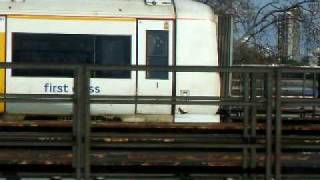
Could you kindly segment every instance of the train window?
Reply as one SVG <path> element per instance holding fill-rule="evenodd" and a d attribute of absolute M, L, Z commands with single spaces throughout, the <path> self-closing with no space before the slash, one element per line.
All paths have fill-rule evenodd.
<path fill-rule="evenodd" d="M 53 34 L 44 34 L 22 33 L 13 33 L 13 58 L 12 62 L 23 63 L 41 63 L 74 64 L 85 63 L 89 64 L 92 60 L 92 51 L 93 51 L 89 36 L 75 35 Z M 72 71 L 62 70 L 20 70 L 16 69 L 18 70 L 13 70 L 12 75 L 15 76 L 35 76 L 72 77 Z"/>
<path fill-rule="evenodd" d="M 130 65 L 131 57 L 131 37 L 129 36 L 97 36 L 95 42 L 95 64 L 105 65 L 109 65 L 126 66 Z M 130 71 L 115 71 L 103 72 L 100 71 L 96 72 L 96 77 L 100 78 L 101 77 L 124 78 L 128 78 L 132 77 Z"/>
<path fill-rule="evenodd" d="M 146 56 L 147 66 L 168 66 L 169 62 L 169 58 L 168 54 L 169 50 L 169 35 L 168 31 L 158 30 L 148 30 L 146 35 L 147 37 L 146 42 L 147 48 Z M 168 79 L 168 73 L 167 71 L 161 72 L 163 71 L 147 71 L 147 79 Z"/>
<path fill-rule="evenodd" d="M 77 64 L 122 65 L 131 65 L 131 36 L 113 36 L 91 35 L 69 34 L 46 34 L 24 33 L 13 33 L 13 58 L 12 62 L 25 63 L 46 63 L 69 64 Z M 64 70 L 17 70 L 12 71 L 12 76 L 29 76 L 69 77 L 73 76 L 72 71 Z M 93 77 L 106 78 L 130 78 L 131 73 L 127 71 L 125 72 L 99 72 L 93 73 Z"/>

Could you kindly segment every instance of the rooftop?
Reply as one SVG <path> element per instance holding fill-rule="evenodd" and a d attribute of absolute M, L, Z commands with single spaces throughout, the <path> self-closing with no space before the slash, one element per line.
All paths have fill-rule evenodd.
<path fill-rule="evenodd" d="M 10 0 L 0 0 L 0 14 L 17 15 L 50 15 L 73 16 L 85 16 L 118 17 L 161 18 L 176 18 L 176 14 L 179 19 L 180 18 L 211 19 L 213 17 L 212 10 L 207 6 L 193 0 L 175 0 L 177 14 L 174 5 L 158 5 L 154 6 L 145 4 L 145 0 L 66 0 L 21 0 L 14 2 Z"/>

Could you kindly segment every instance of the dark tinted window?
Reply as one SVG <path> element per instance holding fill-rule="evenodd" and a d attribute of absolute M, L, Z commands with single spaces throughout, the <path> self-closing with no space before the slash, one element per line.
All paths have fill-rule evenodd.
<path fill-rule="evenodd" d="M 112 36 L 90 35 L 81 35 L 53 34 L 13 33 L 13 63 L 17 62 L 20 63 L 37 63 L 70 64 L 93 64 L 116 65 L 131 65 L 131 36 Z M 72 77 L 72 72 L 64 70 L 13 70 L 13 76 L 42 76 L 65 77 Z M 101 72 L 93 73 L 95 77 L 118 78 L 130 78 L 130 72 L 126 71 L 120 72 Z"/>
<path fill-rule="evenodd" d="M 151 30 L 147 31 L 147 52 L 146 56 L 147 60 L 147 65 L 150 66 L 168 66 L 169 64 L 169 58 L 168 53 L 169 55 L 169 38 L 168 31 L 155 30 L 149 31 Z M 151 71 L 147 71 L 147 78 L 150 79 L 168 79 L 168 72 Z"/>
<path fill-rule="evenodd" d="M 129 37 L 120 37 L 122 38 L 112 36 L 108 37 L 102 36 L 98 36 L 97 38 L 96 36 L 95 47 L 95 64 L 106 65 L 108 65 L 127 66 L 131 64 L 131 38 Z M 124 78 L 130 78 L 130 71 L 114 71 L 110 72 L 98 72 L 96 73 L 96 77 L 103 77 Z"/>

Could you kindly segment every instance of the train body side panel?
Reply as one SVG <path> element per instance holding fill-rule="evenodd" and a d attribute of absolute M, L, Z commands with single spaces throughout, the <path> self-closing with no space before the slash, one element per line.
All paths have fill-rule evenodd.
<path fill-rule="evenodd" d="M 4 16 L 0 16 L 0 62 L 5 62 L 5 52 L 6 36 L 6 32 L 5 34 L 6 28 L 6 18 Z M 4 94 L 5 92 L 5 71 L 4 69 L 0 69 L 0 94 Z M 5 105 L 4 103 L 0 103 L 0 113 L 3 113 L 5 110 Z"/>
<path fill-rule="evenodd" d="M 217 26 L 215 21 L 207 19 L 177 19 L 177 57 L 176 64 L 182 66 L 218 66 L 217 38 L 216 33 Z M 190 72 L 178 72 L 177 75 L 176 90 L 177 96 L 220 96 L 220 78 L 218 73 Z M 176 110 L 176 122 L 219 122 L 219 117 L 216 113 L 218 109 L 218 106 L 211 106 L 177 105 Z"/>
<path fill-rule="evenodd" d="M 35 16 L 8 16 L 7 21 L 7 62 L 14 62 L 14 53 L 13 47 L 16 45 L 13 42 L 15 38 L 15 34 L 34 34 L 36 38 L 38 34 L 61 35 L 98 36 L 125 36 L 131 38 L 130 44 L 131 50 L 130 64 L 136 64 L 136 19 L 132 18 L 89 18 L 63 18 Z M 24 94 L 73 94 L 73 79 L 66 77 L 43 77 L 15 76 L 9 68 L 6 72 L 7 88 L 7 93 Z M 91 87 L 99 87 L 98 91 L 93 92 L 92 95 L 130 95 L 132 96 L 136 94 L 136 72 L 131 72 L 130 78 L 91 78 Z M 8 113 L 12 114 L 16 113 L 31 114 L 69 114 L 73 111 L 72 104 L 64 104 L 60 103 L 52 104 L 28 103 L 7 103 L 6 108 Z M 102 105 L 92 105 L 91 112 L 94 114 L 133 114 L 135 110 L 135 105 L 131 104 L 108 104 Z M 63 91 L 56 91 L 58 87 L 63 88 Z"/>

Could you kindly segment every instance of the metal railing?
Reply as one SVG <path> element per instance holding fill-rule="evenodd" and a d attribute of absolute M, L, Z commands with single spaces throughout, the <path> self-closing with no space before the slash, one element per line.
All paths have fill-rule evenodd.
<path fill-rule="evenodd" d="M 297 106 L 319 106 L 320 102 L 316 99 L 282 97 L 281 92 L 282 73 L 311 73 L 320 74 L 320 68 L 299 68 L 277 67 L 230 67 L 226 68 L 206 66 L 180 66 L 160 67 L 138 66 L 104 66 L 82 65 L 50 65 L 14 64 L 6 63 L 0 65 L 0 69 L 65 70 L 72 70 L 74 73 L 74 93 L 70 95 L 23 94 L 3 94 L 0 100 L 6 102 L 10 102 L 33 103 L 37 102 L 46 103 L 73 103 L 72 137 L 74 178 L 79 179 L 90 179 L 97 176 L 92 172 L 91 151 L 96 147 L 100 147 L 91 139 L 96 136 L 92 130 L 90 107 L 91 104 L 161 104 L 176 105 L 180 104 L 187 105 L 216 105 L 224 108 L 231 112 L 234 107 L 241 108 L 240 122 L 241 124 L 240 132 L 231 138 L 226 137 L 222 137 L 223 143 L 218 143 L 212 142 L 205 144 L 197 143 L 197 138 L 193 138 L 191 147 L 190 142 L 183 144 L 167 144 L 165 143 L 152 145 L 130 144 L 109 144 L 105 146 L 107 150 L 114 147 L 134 151 L 137 147 L 147 151 L 151 149 L 161 149 L 165 148 L 167 154 L 174 153 L 177 149 L 185 151 L 189 149 L 198 152 L 213 152 L 217 151 L 226 153 L 234 151 L 240 152 L 242 163 L 240 172 L 236 173 L 222 171 L 219 177 L 232 177 L 246 179 L 257 179 L 261 178 L 269 180 L 274 178 L 279 180 L 285 177 L 307 177 L 312 175 L 302 173 L 294 174 L 288 173 L 288 175 L 283 173 L 282 158 L 283 148 L 292 149 L 296 148 L 304 150 L 309 148 L 320 150 L 320 146 L 301 144 L 294 146 L 290 146 L 290 137 L 283 135 L 282 109 L 284 105 Z M 174 78 L 178 72 L 203 72 L 212 73 L 231 74 L 240 73 L 243 77 L 243 93 L 241 97 L 197 96 L 138 96 L 90 95 L 89 89 L 91 76 L 92 71 L 167 71 L 172 73 Z M 264 87 L 263 96 L 257 96 L 257 75 L 263 78 Z M 201 137 L 207 138 L 211 138 L 215 132 L 201 133 Z M 10 145 L 6 144 L 2 146 L 20 146 L 18 142 L 13 141 Z M 150 133 L 150 137 L 160 137 L 161 133 Z M 237 141 L 227 142 L 236 137 Z M 212 176 L 218 177 L 216 171 Z M 263 159 L 263 164 L 261 167 L 261 159 Z M 257 118 L 262 115 L 262 120 Z M 311 176 L 319 175 L 318 172 Z M 259 125 L 265 127 L 259 129 Z M 287 144 L 283 144 L 284 139 Z M 128 137 L 132 136 L 129 132 Z M 184 173 L 188 174 L 188 170 Z"/>

